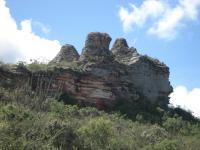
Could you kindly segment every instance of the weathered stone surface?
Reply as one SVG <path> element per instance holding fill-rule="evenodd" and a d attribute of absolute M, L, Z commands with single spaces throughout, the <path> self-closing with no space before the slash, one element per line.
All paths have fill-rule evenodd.
<path fill-rule="evenodd" d="M 128 49 L 129 47 L 127 43 L 126 39 L 122 38 L 117 38 L 119 39 L 116 39 L 113 45 L 112 49 L 113 53 L 117 52 L 126 48 Z"/>
<path fill-rule="evenodd" d="M 51 62 L 52 63 L 59 63 L 64 61 L 68 62 L 77 61 L 79 59 L 79 55 L 77 51 L 73 45 L 67 44 L 63 46 L 62 47 L 60 51 L 57 55 Z"/>
<path fill-rule="evenodd" d="M 125 39 L 123 38 L 118 38 L 120 39 L 116 39 L 116 41 L 115 41 L 111 50 L 115 58 L 115 60 L 117 60 L 119 62 L 127 65 L 136 60 L 139 58 L 139 54 L 138 54 L 136 49 L 132 47 L 130 48 L 129 48 L 127 43 Z"/>
<path fill-rule="evenodd" d="M 129 48 L 127 43 L 125 39 L 121 38 L 116 40 L 111 50 L 114 56 L 116 61 L 127 66 L 128 68 L 128 76 L 129 80 L 133 83 L 135 87 L 134 87 L 138 94 L 142 97 L 151 101 L 152 102 L 167 103 L 168 101 L 168 95 L 172 92 L 172 88 L 169 81 L 169 68 L 163 63 L 156 59 L 154 59 L 148 56 L 143 56 L 139 54 L 138 53 L 135 48 Z"/>
<path fill-rule="evenodd" d="M 58 93 L 66 92 L 80 103 L 94 104 L 98 103 L 108 105 L 113 104 L 117 99 L 122 98 L 129 99 L 134 101 L 144 99 L 150 102 L 162 105 L 167 106 L 168 102 L 168 96 L 172 90 L 169 80 L 169 68 L 158 60 L 147 56 L 140 55 L 135 48 L 129 48 L 125 39 L 120 38 L 115 41 L 111 51 L 109 49 L 109 44 L 111 40 L 109 34 L 96 32 L 94 33 L 90 33 L 87 37 L 84 48 L 78 63 L 81 64 L 75 71 L 73 68 L 63 69 L 63 68 L 56 70 L 44 72 L 37 72 L 31 75 L 34 80 L 32 83 L 33 90 L 37 88 L 37 81 L 43 82 L 38 86 L 44 85 L 43 89 L 47 90 L 47 95 L 52 96 L 58 95 Z M 77 60 L 78 57 L 75 53 L 75 57 L 70 55 L 69 59 L 67 55 L 62 59 L 73 60 Z M 70 49 L 75 49 L 71 46 L 67 46 L 68 51 Z M 4 78 L 0 73 L 0 78 Z M 50 86 L 46 89 L 45 85 Z M 15 75 L 15 72 L 10 73 Z"/>
<path fill-rule="evenodd" d="M 112 57 L 112 55 L 110 51 L 109 50 L 109 46 L 111 39 L 111 37 L 106 33 L 94 32 L 90 32 L 92 33 L 89 33 L 85 42 L 85 47 L 84 47 L 81 55 L 80 58 L 81 61 L 106 61 L 111 59 Z"/>
<path fill-rule="evenodd" d="M 169 69 L 167 66 L 158 64 L 154 61 L 150 60 L 144 56 L 140 56 L 138 60 L 133 63 L 129 65 L 129 73 L 130 79 L 134 84 L 137 87 L 135 87 L 142 97 L 151 101 L 152 102 L 157 102 L 167 104 L 169 99 L 168 96 L 172 91 L 172 88 L 169 81 Z"/>

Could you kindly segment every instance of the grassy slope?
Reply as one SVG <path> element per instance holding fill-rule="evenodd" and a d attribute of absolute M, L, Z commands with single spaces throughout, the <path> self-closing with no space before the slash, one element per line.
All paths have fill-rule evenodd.
<path fill-rule="evenodd" d="M 184 121 L 180 116 L 176 115 L 172 117 L 167 115 L 167 112 L 163 117 L 163 121 L 159 124 L 142 123 L 141 118 L 135 121 L 125 118 L 117 113 L 106 113 L 90 107 L 80 108 L 75 105 L 74 106 L 66 105 L 53 99 L 48 99 L 42 101 L 36 97 L 32 98 L 19 92 L 6 90 L 1 87 L 0 94 L 1 103 L 0 108 L 0 149 L 4 150 L 37 149 L 62 149 L 66 150 L 75 149 L 91 149 L 97 150 L 101 149 L 126 150 L 142 149 L 147 150 L 153 149 L 158 150 L 178 149 L 182 150 L 186 149 L 196 150 L 200 149 L 200 125 L 198 123 L 192 123 L 188 121 Z"/>

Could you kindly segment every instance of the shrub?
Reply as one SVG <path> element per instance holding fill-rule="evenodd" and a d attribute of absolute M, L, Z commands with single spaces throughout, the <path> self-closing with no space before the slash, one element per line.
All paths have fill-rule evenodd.
<path fill-rule="evenodd" d="M 146 143 L 150 143 L 153 144 L 158 143 L 167 138 L 169 138 L 169 136 L 166 130 L 158 126 L 155 125 L 151 127 L 152 128 L 146 129 L 146 130 L 142 132 L 141 136 L 142 136 L 144 141 L 146 141 Z"/>
<path fill-rule="evenodd" d="M 144 147 L 143 150 L 186 150 L 186 148 L 182 142 L 180 141 L 182 140 L 171 140 L 165 139 L 167 140 L 164 140 L 161 142 L 157 144 Z"/>
<path fill-rule="evenodd" d="M 39 62 L 36 60 L 32 60 L 32 63 L 28 64 L 27 67 L 30 71 L 35 72 L 43 70 L 43 71 L 46 70 L 47 70 L 48 66 L 47 64 L 40 62 Z"/>
<path fill-rule="evenodd" d="M 99 110 L 93 107 L 85 107 L 81 108 L 76 105 L 65 105 L 63 101 L 59 102 L 55 98 L 50 99 L 42 98 L 35 95 L 29 95 L 21 90 L 20 88 L 12 89 L 0 88 L 0 100 L 7 101 L 0 104 L 0 149 L 5 150 L 22 150 L 20 149 L 29 150 L 37 149 L 40 150 L 47 149 L 52 150 L 61 149 L 94 150 L 92 149 L 103 150 L 136 150 L 140 149 L 151 150 L 170 150 L 176 149 L 184 150 L 188 149 L 195 150 L 199 150 L 200 128 L 199 120 L 191 121 L 190 119 L 184 120 L 181 116 L 182 113 L 175 113 L 171 110 L 166 110 L 162 108 L 151 105 L 145 101 L 121 101 L 126 103 L 121 103 L 118 107 L 121 112 L 127 113 L 132 120 L 119 114 L 121 113 L 111 112 L 107 113 Z M 130 110 L 126 110 L 126 108 L 130 108 Z"/>
<path fill-rule="evenodd" d="M 181 119 L 183 118 L 179 117 L 177 118 L 167 118 L 167 120 L 163 123 L 163 127 L 168 131 L 173 134 L 176 134 L 180 132 L 181 128 L 183 128 L 185 126 L 186 122 Z"/>
<path fill-rule="evenodd" d="M 107 145 L 108 146 L 113 135 L 113 132 L 112 123 L 108 120 L 104 118 L 100 117 L 100 118 L 93 119 L 91 120 L 85 125 L 78 130 L 79 133 L 81 137 L 84 141 L 84 148 L 95 149 L 106 149 Z"/>
<path fill-rule="evenodd" d="M 53 145 L 57 148 L 64 150 L 67 150 L 78 149 L 78 147 L 80 147 L 77 134 L 74 131 L 73 127 L 68 126 L 66 127 L 65 127 L 58 131 L 54 137 L 53 138 Z"/>

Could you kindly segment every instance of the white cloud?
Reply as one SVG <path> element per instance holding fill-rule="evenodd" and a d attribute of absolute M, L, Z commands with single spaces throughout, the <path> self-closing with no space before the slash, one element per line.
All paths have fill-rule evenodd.
<path fill-rule="evenodd" d="M 127 32 L 131 30 L 132 30 L 133 25 L 140 26 L 141 26 L 146 22 L 148 18 L 153 17 L 151 18 L 156 18 L 163 12 L 165 8 L 164 6 L 165 6 L 163 2 L 155 0 L 145 0 L 139 8 L 137 7 L 133 4 L 131 4 L 132 11 L 129 12 L 129 10 L 123 7 L 120 8 L 119 13 L 120 18 L 123 24 L 124 31 Z"/>
<path fill-rule="evenodd" d="M 167 38 L 167 39 L 169 38 L 170 39 L 175 37 L 176 33 L 176 28 L 181 25 L 181 21 L 184 16 L 184 13 L 180 7 L 177 7 L 171 10 L 167 10 L 164 15 L 162 19 L 161 19 L 152 26 L 154 27 L 152 27 L 147 31 L 151 34 L 154 34 L 162 38 Z"/>
<path fill-rule="evenodd" d="M 42 58 L 50 60 L 51 59 L 56 55 L 59 50 L 61 46 L 58 40 L 49 40 L 45 38 L 39 36 L 33 33 L 32 28 L 32 20 L 25 20 L 21 21 L 20 25 L 22 26 L 18 27 L 14 19 L 11 15 L 9 9 L 6 5 L 6 4 L 5 0 L 0 0 L 0 59 L 6 62 L 27 61 L 27 62 L 31 59 L 35 59 Z"/>
<path fill-rule="evenodd" d="M 191 110 L 196 117 L 200 117 L 200 88 L 195 88 L 190 91 L 184 86 L 179 86 L 175 88 L 173 93 L 170 94 L 170 103 L 174 105 L 175 106 L 179 106 L 184 109 L 189 110 L 187 109 Z"/>
<path fill-rule="evenodd" d="M 50 27 L 49 27 L 46 25 L 45 25 L 42 23 L 38 21 L 34 21 L 33 24 L 33 26 L 35 26 L 41 30 L 45 35 L 48 35 L 49 34 L 51 30 Z"/>
<path fill-rule="evenodd" d="M 177 29 L 183 25 L 187 21 L 192 20 L 196 20 L 198 16 L 198 10 L 200 6 L 200 0 L 179 0 L 176 6 L 172 7 L 169 2 L 170 1 L 158 0 L 144 0 L 140 7 L 137 7 L 133 4 L 131 5 L 132 9 L 131 11 L 123 7 L 120 8 L 119 13 L 120 18 L 122 22 L 124 31 L 126 32 L 130 31 L 135 27 L 142 27 L 150 18 L 154 21 L 153 22 L 150 26 L 147 32 L 151 34 L 157 35 L 158 37 L 167 39 L 171 39 L 175 37 Z"/>

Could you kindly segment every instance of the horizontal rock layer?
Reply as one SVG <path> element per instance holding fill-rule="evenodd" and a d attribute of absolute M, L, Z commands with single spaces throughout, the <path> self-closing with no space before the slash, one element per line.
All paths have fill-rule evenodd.
<path fill-rule="evenodd" d="M 109 51 L 109 46 L 111 39 L 109 35 L 105 33 L 93 32 L 88 35 L 80 58 L 75 48 L 71 45 L 65 45 L 60 52 L 51 63 L 58 63 L 64 61 L 70 62 L 77 61 L 81 64 L 76 70 L 69 69 L 55 69 L 51 71 L 44 72 L 40 71 L 33 74 L 30 72 L 27 76 L 34 81 L 30 83 L 33 91 L 44 90 L 47 96 L 55 97 L 61 93 L 66 93 L 71 97 L 72 97 L 80 103 L 94 104 L 99 103 L 107 105 L 112 105 L 118 99 L 127 99 L 135 101 L 142 99 L 144 99 L 152 103 L 158 103 L 166 106 L 168 103 L 168 96 L 172 90 L 169 80 L 169 68 L 158 60 L 147 56 L 140 55 L 135 48 L 129 47 L 125 39 L 121 38 L 117 39 L 111 49 Z M 3 78 L 2 74 L 0 71 L 0 78 Z"/>

